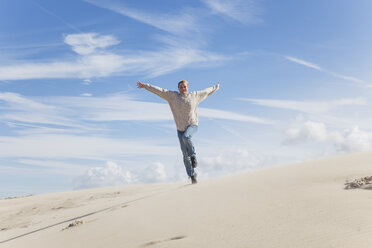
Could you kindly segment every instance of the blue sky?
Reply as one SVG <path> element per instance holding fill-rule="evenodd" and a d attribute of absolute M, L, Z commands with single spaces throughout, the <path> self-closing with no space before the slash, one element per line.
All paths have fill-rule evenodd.
<path fill-rule="evenodd" d="M 166 101 L 142 89 L 135 88 L 138 80 L 176 91 L 178 81 L 185 79 L 189 81 L 191 91 L 204 89 L 220 82 L 221 88 L 199 106 L 199 130 L 194 139 L 199 159 L 199 175 L 202 179 L 270 166 L 347 153 L 372 150 L 371 116 L 370 118 L 372 83 L 371 75 L 372 35 L 370 31 L 372 3 L 366 0 L 355 1 L 339 0 L 320 1 L 226 0 L 135 1 L 131 0 L 67 0 L 63 1 L 37 0 L 1 0 L 0 8 L 0 197 L 51 192 L 121 184 L 187 181 L 172 116 Z"/>

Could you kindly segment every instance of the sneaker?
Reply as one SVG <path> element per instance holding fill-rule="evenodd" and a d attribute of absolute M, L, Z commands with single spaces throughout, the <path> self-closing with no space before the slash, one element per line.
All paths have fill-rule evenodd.
<path fill-rule="evenodd" d="M 197 182 L 196 175 L 197 177 L 196 172 L 192 177 L 191 175 L 191 180 L 192 184 L 196 184 Z"/>
<path fill-rule="evenodd" d="M 192 167 L 195 168 L 197 167 L 197 160 L 195 156 L 191 157 L 191 159 Z"/>

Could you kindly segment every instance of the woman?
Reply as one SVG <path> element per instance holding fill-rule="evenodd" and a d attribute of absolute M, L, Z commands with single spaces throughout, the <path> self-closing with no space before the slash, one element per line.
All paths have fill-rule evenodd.
<path fill-rule="evenodd" d="M 212 87 L 200 91 L 188 92 L 189 84 L 187 80 L 183 80 L 178 83 L 178 88 L 179 92 L 166 90 L 159 87 L 148 84 L 137 82 L 137 88 L 144 88 L 166 100 L 169 104 L 176 124 L 179 141 L 183 155 L 184 163 L 188 176 L 190 177 L 193 184 L 197 183 L 196 176 L 194 169 L 197 165 L 196 152 L 192 141 L 192 137 L 196 132 L 198 128 L 198 118 L 196 110 L 200 103 L 213 93 L 219 89 L 219 83 Z"/>

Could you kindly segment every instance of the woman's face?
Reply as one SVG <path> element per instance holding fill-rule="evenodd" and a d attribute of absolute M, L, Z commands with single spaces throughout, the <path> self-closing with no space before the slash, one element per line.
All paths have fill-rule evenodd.
<path fill-rule="evenodd" d="M 178 86 L 180 94 L 184 95 L 187 94 L 188 90 L 188 84 L 186 83 L 180 83 L 182 84 L 178 84 L 180 85 Z"/>

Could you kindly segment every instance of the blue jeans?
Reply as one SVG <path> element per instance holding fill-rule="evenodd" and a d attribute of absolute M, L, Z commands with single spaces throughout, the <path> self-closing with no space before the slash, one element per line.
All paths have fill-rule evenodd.
<path fill-rule="evenodd" d="M 192 167 L 191 158 L 195 156 L 196 155 L 194 146 L 193 145 L 191 138 L 196 132 L 198 128 L 198 126 L 194 125 L 189 125 L 185 131 L 181 131 L 177 130 L 181 148 L 183 155 L 184 164 L 188 175 L 190 177 L 194 175 L 194 168 Z"/>

